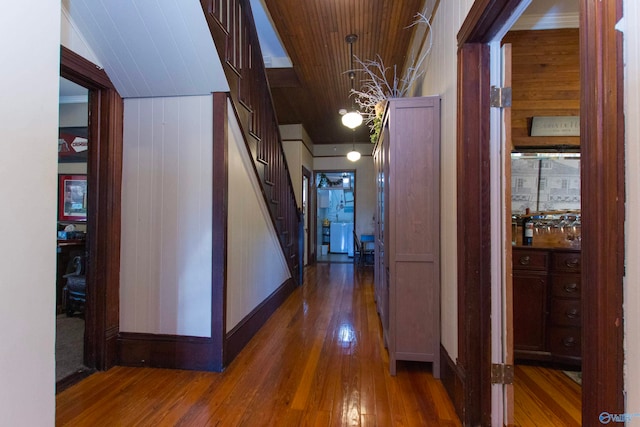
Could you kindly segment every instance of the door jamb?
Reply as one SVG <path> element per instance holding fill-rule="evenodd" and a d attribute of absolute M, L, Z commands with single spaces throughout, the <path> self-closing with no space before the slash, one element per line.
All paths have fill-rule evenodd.
<path fill-rule="evenodd" d="M 90 144 L 88 164 L 88 192 L 93 196 L 88 199 L 87 239 L 87 281 L 92 284 L 87 293 L 86 308 L 89 314 L 86 318 L 85 335 L 85 364 L 89 367 L 104 371 L 117 363 L 117 337 L 119 330 L 119 289 L 121 210 L 122 153 L 123 133 L 123 101 L 103 69 L 65 47 L 61 45 L 60 75 L 65 78 L 89 89 L 89 101 L 90 111 L 89 130 Z"/>

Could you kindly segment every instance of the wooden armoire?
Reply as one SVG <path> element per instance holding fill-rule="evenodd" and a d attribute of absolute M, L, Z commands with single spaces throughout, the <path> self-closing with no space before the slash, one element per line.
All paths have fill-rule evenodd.
<path fill-rule="evenodd" d="M 389 353 L 391 375 L 395 375 L 397 360 L 432 362 L 433 374 L 437 379 L 440 374 L 440 96 L 389 99 L 384 113 L 381 132 L 374 150 L 374 162 L 377 194 L 375 242 L 375 294 L 378 312 L 382 322 L 384 339 Z"/>

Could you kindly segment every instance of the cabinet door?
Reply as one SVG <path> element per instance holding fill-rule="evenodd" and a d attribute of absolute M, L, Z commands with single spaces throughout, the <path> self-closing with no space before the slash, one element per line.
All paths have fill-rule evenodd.
<path fill-rule="evenodd" d="M 513 312 L 514 346 L 515 350 L 536 351 L 545 351 L 545 332 L 547 312 L 547 276 L 539 273 L 522 271 L 514 271 L 513 282 Z"/>

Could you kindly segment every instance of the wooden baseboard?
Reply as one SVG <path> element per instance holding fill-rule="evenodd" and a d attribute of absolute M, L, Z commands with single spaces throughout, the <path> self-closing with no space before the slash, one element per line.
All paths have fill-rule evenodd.
<path fill-rule="evenodd" d="M 124 333 L 118 335 L 118 364 L 124 366 L 165 368 L 210 371 L 220 371 L 221 367 L 213 366 L 213 347 L 211 338 L 141 333 Z"/>
<path fill-rule="evenodd" d="M 296 286 L 296 282 L 293 278 L 289 278 L 274 292 L 250 313 L 236 326 L 227 334 L 225 341 L 224 361 L 225 367 L 234 359 L 274 312 L 287 298 L 292 293 Z"/>
<path fill-rule="evenodd" d="M 464 418 L 464 396 L 463 392 L 464 376 L 464 372 L 451 358 L 445 349 L 441 344 L 440 348 L 441 362 L 441 380 L 448 395 L 454 405 L 456 413 L 462 421 Z"/>
<path fill-rule="evenodd" d="M 214 346 L 211 338 L 159 334 L 133 333 L 122 332 L 117 336 L 118 364 L 123 366 L 150 367 L 210 371 L 218 372 L 222 370 L 223 366 L 216 366 L 214 362 Z M 250 313 L 232 330 L 227 335 L 224 344 L 224 367 L 232 361 L 275 311 L 295 289 L 297 283 L 291 278 L 285 281 L 277 290 Z"/>

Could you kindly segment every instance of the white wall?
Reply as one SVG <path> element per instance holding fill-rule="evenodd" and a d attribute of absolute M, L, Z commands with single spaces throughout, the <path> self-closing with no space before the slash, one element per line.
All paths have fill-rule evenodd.
<path fill-rule="evenodd" d="M 61 19 L 61 28 L 60 32 L 61 36 L 61 44 L 90 61 L 97 65 L 102 66 L 95 54 L 79 30 L 76 24 L 71 17 L 69 12 L 70 2 L 73 0 L 62 0 L 62 5 L 60 17 Z"/>
<path fill-rule="evenodd" d="M 358 162 L 352 162 L 345 158 L 346 153 L 352 149 L 350 145 L 343 155 L 336 157 L 314 157 L 314 171 L 331 170 L 355 170 L 355 180 L 356 184 L 355 191 L 356 202 L 355 211 L 356 215 L 355 224 L 357 234 L 374 234 L 374 223 L 373 218 L 375 210 L 376 193 L 375 192 L 375 178 L 373 164 L 373 159 L 370 155 L 370 151 L 373 147 L 373 143 L 363 146 L 368 150 L 368 155 L 364 155 L 365 149 L 359 151 L 364 154 Z M 316 197 L 313 193 L 309 196 Z M 314 146 L 317 150 L 319 145 Z"/>
<path fill-rule="evenodd" d="M 457 247 L 456 154 L 457 146 L 456 141 L 457 53 L 457 34 L 474 0 L 440 1 L 432 26 L 433 36 L 433 47 L 426 64 L 426 73 L 423 81 L 419 82 L 414 92 L 414 96 L 441 95 L 441 256 L 441 312 L 442 344 L 454 362 L 458 354 L 457 289 Z M 423 40 L 415 40 L 415 44 Z"/>
<path fill-rule="evenodd" d="M 211 332 L 212 180 L 212 96 L 194 96 L 185 97 L 126 99 L 124 103 L 124 123 L 122 201 L 122 225 L 120 303 L 120 331 L 135 332 L 210 337 Z"/>
<path fill-rule="evenodd" d="M 232 329 L 291 276 L 262 194 L 238 124 L 231 106 L 229 104 L 229 145 L 228 154 L 229 176 L 228 217 L 227 300 L 226 322 L 228 332 Z"/>
<path fill-rule="evenodd" d="M 55 405 L 55 366 L 54 353 L 55 319 L 57 150 L 58 98 L 60 11 L 60 2 L 41 0 L 3 3 L 0 15 L 0 48 L 4 57 L 0 82 L 0 134 L 3 152 L 0 158 L 0 196 L 3 208 L 0 212 L 2 235 L 0 242 L 0 323 L 3 344 L 0 348 L 0 426 L 39 426 L 54 425 Z"/>
<path fill-rule="evenodd" d="M 303 165 L 309 171 L 313 171 L 313 145 L 308 135 L 301 124 L 283 125 L 279 126 L 284 150 L 292 181 L 297 204 L 301 209 L 302 203 L 302 169 Z"/>
<path fill-rule="evenodd" d="M 625 348 L 625 387 L 627 398 L 626 413 L 640 413 L 640 347 L 640 262 L 640 203 L 640 123 L 637 119 L 640 115 L 640 35 L 639 27 L 640 19 L 640 5 L 637 0 L 624 0 L 625 30 L 625 93 L 626 139 L 626 268 L 624 300 Z M 640 417 L 634 417 L 627 425 L 640 426 Z"/>

